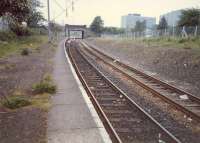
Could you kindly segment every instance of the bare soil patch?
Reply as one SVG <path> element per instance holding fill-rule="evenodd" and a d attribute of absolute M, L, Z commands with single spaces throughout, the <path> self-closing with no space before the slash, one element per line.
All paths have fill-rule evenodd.
<path fill-rule="evenodd" d="M 55 49 L 54 49 L 52 44 L 46 43 L 35 49 L 32 49 L 30 54 L 27 56 L 22 56 L 19 52 L 0 59 L 0 100 L 2 100 L 4 96 L 11 96 L 17 94 L 22 94 L 26 96 L 34 97 L 32 89 L 33 84 L 40 82 L 46 74 L 51 74 L 53 69 L 53 61 L 54 53 Z M 20 109 L 14 110 L 9 110 L 4 107 L 0 106 L 0 143 L 42 143 L 47 142 L 45 141 L 46 133 L 46 122 L 47 112 L 38 107 L 34 106 L 25 107 Z"/>
<path fill-rule="evenodd" d="M 182 48 L 166 46 L 150 46 L 141 42 L 137 42 L 129 40 L 124 40 L 102 39 L 88 39 L 87 41 L 94 46 L 107 54 L 112 56 L 117 59 L 121 61 L 148 73 L 148 74 L 161 79 L 173 85 L 177 86 L 182 89 L 199 96 L 200 88 L 200 48 Z"/>

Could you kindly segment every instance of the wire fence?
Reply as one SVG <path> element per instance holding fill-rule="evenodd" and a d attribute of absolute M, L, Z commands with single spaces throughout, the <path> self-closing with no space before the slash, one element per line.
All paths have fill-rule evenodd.
<path fill-rule="evenodd" d="M 183 27 L 172 27 L 165 29 L 157 30 L 159 29 L 147 29 L 144 31 L 139 31 L 133 32 L 135 31 L 129 31 L 127 30 L 126 32 L 119 34 L 103 34 L 102 37 L 122 38 L 136 39 L 139 38 L 152 38 L 171 37 L 176 37 L 185 38 L 192 37 L 196 37 L 200 36 L 200 26 L 189 27 L 185 27 L 185 26 Z"/>

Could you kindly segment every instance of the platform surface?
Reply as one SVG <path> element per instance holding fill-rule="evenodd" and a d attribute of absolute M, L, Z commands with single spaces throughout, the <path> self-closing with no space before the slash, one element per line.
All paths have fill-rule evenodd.
<path fill-rule="evenodd" d="M 75 73 L 71 71 L 70 64 L 67 60 L 63 47 L 64 47 L 63 40 L 59 45 L 56 54 L 54 62 L 55 62 L 54 72 L 53 74 L 55 82 L 58 86 L 58 90 L 56 94 L 51 98 L 52 106 L 48 115 L 48 126 L 47 133 L 48 143 L 104 143 L 111 142 L 95 110 L 93 106 L 88 97 L 84 96 L 80 89 L 80 82 L 79 84 L 73 74 Z"/>

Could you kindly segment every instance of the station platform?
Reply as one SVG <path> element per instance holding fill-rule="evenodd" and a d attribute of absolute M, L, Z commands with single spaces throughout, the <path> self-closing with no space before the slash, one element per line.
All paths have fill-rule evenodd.
<path fill-rule="evenodd" d="M 58 46 L 54 62 L 54 70 L 53 74 L 55 82 L 58 88 L 57 93 L 51 98 L 52 106 L 48 114 L 47 131 L 47 137 L 48 143 L 111 143 L 109 136 L 106 131 L 93 106 L 79 80 L 64 50 L 64 39 Z"/>

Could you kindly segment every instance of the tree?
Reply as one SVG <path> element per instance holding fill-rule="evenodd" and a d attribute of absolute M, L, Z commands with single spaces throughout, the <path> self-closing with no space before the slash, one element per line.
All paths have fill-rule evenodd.
<path fill-rule="evenodd" d="M 103 30 L 104 33 L 111 34 L 119 34 L 124 33 L 124 29 L 123 28 L 111 27 L 104 27 Z"/>
<path fill-rule="evenodd" d="M 162 17 L 159 22 L 157 29 L 161 30 L 166 29 L 168 28 L 168 24 L 166 18 L 164 17 Z"/>
<path fill-rule="evenodd" d="M 136 24 L 133 30 L 131 31 L 140 32 L 144 32 L 146 28 L 146 21 L 145 20 L 141 22 L 140 21 L 136 21 Z"/>
<path fill-rule="evenodd" d="M 22 24 L 22 22 L 26 22 L 28 16 L 31 10 L 31 1 L 33 0 L 1 0 L 0 3 L 1 7 L 4 7 L 0 9 L 0 17 L 5 16 L 9 24 L 10 29 L 18 36 L 29 35 L 30 33 L 27 28 L 25 28 Z"/>
<path fill-rule="evenodd" d="M 42 12 L 35 11 L 37 12 L 31 12 L 27 20 L 27 23 L 28 27 L 38 27 L 40 22 L 45 21 L 45 19 L 41 13 Z"/>
<path fill-rule="evenodd" d="M 37 8 L 41 8 L 42 6 L 40 1 L 36 0 L 32 0 L 31 6 L 31 10 L 29 14 L 27 19 L 27 23 L 28 27 L 38 27 L 40 22 L 46 21 L 45 20 L 45 19 L 40 11 L 39 12 Z"/>
<path fill-rule="evenodd" d="M 195 26 L 200 25 L 200 9 L 192 8 L 190 9 L 182 10 L 182 11 L 179 22 L 178 21 L 178 26 Z"/>
<path fill-rule="evenodd" d="M 98 17 L 95 17 L 90 27 L 90 30 L 99 35 L 103 32 L 103 29 L 104 23 L 100 16 L 96 16 Z"/>
<path fill-rule="evenodd" d="M 0 0 L 0 5 L 2 8 L 0 10 L 0 17 L 3 16 L 7 15 L 8 16 L 12 18 L 12 20 L 16 21 L 16 22 L 20 23 L 26 20 L 27 17 L 30 11 L 31 1 L 29 0 Z"/>

